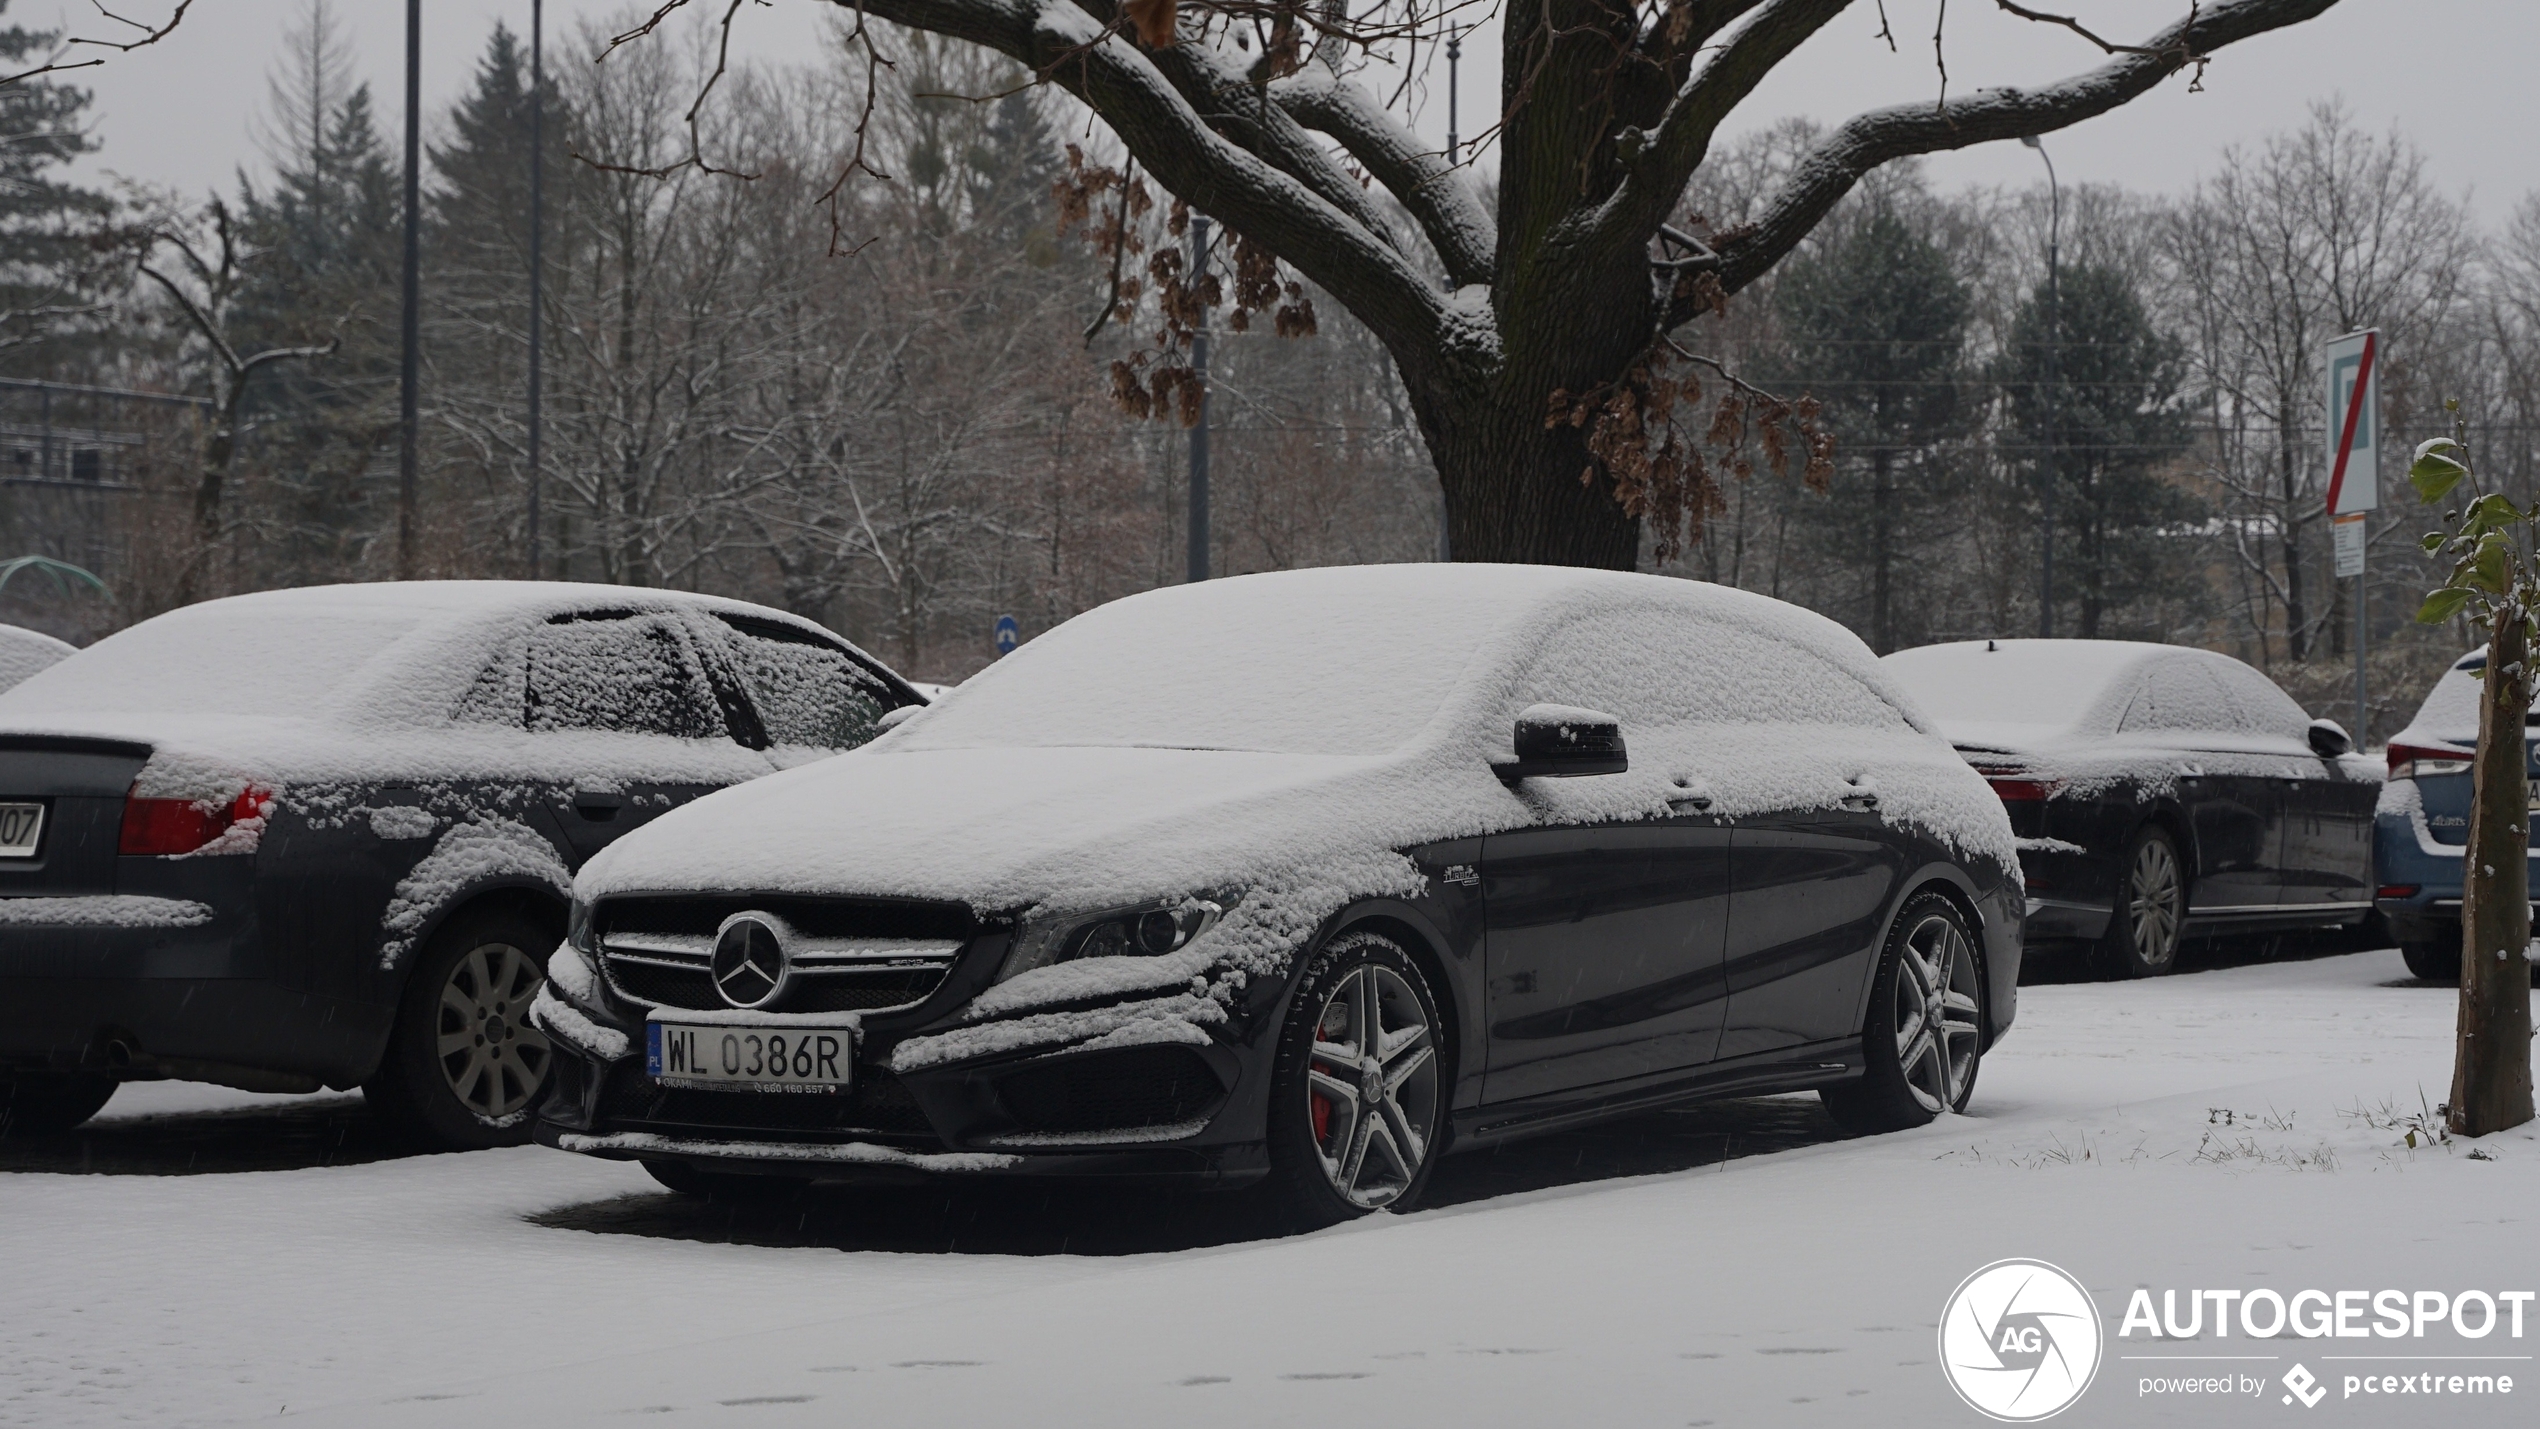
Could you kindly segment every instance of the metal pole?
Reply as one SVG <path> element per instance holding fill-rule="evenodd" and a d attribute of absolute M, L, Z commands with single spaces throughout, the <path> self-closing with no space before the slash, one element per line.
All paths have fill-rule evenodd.
<path fill-rule="evenodd" d="M 1198 419 L 1190 434 L 1188 529 L 1186 564 L 1187 580 L 1194 582 L 1208 580 L 1210 573 L 1208 326 L 1204 311 L 1193 335 L 1192 364 L 1200 385 Z M 1208 218 L 1195 214 L 1190 219 L 1191 279 L 1195 287 L 1207 278 Z"/>
<path fill-rule="evenodd" d="M 2054 633 L 2053 560 L 2056 487 L 2059 483 L 2063 432 L 2061 424 L 2062 393 L 2060 385 L 2059 362 L 2061 340 L 2059 270 L 2060 190 L 2051 160 L 2037 136 L 2023 136 L 2022 143 L 2040 153 L 2050 178 L 2049 327 L 2045 369 L 2048 404 L 2049 438 L 2041 500 L 2041 606 L 2039 616 L 2039 637 L 2051 639 Z"/>
<path fill-rule="evenodd" d="M 532 64 L 528 313 L 527 416 L 527 565 L 529 579 L 538 579 L 541 573 L 542 383 L 543 174 L 543 0 L 532 0 Z"/>
<path fill-rule="evenodd" d="M 419 330 L 419 63 L 421 0 L 407 0 L 403 203 L 404 207 L 400 394 L 401 425 L 399 459 L 397 571 L 400 579 L 413 579 L 417 573 L 416 514 L 418 483 Z"/>
<path fill-rule="evenodd" d="M 2369 712 L 2366 662 L 2368 586 L 2365 574 L 2359 571 L 2355 581 L 2354 602 L 2356 609 L 2355 642 L 2356 661 L 2355 680 L 2356 724 L 2352 735 L 2357 748 L 2369 745 Z"/>

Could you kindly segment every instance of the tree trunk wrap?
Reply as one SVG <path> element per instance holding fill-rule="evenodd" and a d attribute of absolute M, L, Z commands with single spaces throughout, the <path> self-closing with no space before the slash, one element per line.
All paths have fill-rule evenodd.
<path fill-rule="evenodd" d="M 2448 1106 L 2447 1125 L 2457 1135 L 2480 1136 L 2523 1124 L 2533 1119 L 2529 944 L 2530 934 L 2525 716 L 2531 701 L 2530 649 L 2523 612 L 2510 604 L 2496 612 L 2488 656 L 2473 777 L 2473 807 L 2464 864 L 2463 949 L 2454 1082 Z"/>

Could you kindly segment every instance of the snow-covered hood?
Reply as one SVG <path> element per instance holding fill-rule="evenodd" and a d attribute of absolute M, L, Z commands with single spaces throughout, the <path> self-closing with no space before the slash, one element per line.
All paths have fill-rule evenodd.
<path fill-rule="evenodd" d="M 1416 757 L 1302 755 L 1146 748 L 865 750 L 764 779 L 672 811 L 597 856 L 577 880 L 582 899 L 629 891 L 736 890 L 928 898 L 968 902 L 986 913 L 1050 904 L 1100 906 L 1182 894 L 1320 866 L 1340 849 L 1378 850 L 1491 822 L 1491 806 L 1518 804 L 1480 762 L 1461 776 Z M 1429 815 L 1385 825 L 1371 810 L 1423 805 Z M 1499 822 L 1524 817 L 1520 806 L 1501 810 Z M 1423 784 L 1433 797 L 1405 800 Z"/>

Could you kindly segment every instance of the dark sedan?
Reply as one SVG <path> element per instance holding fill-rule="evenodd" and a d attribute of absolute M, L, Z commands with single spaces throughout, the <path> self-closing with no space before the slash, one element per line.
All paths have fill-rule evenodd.
<path fill-rule="evenodd" d="M 921 701 L 901 680 L 821 628 L 771 610 L 693 595 L 573 584 L 452 582 L 342 586 L 234 597 L 163 614 L 103 641 L 0 695 L 0 1134 L 62 1130 L 95 1113 L 124 1080 L 176 1077 L 273 1092 L 362 1085 L 370 1101 L 441 1145 L 516 1142 L 552 1059 L 527 1013 L 563 932 L 573 870 L 618 836 L 698 796 L 865 741 L 888 710 Z"/>
<path fill-rule="evenodd" d="M 986 1175 L 1146 1177 L 1228 1185 L 1272 1177 L 1304 1220 L 1324 1222 L 1415 1202 L 1439 1155 L 1694 1098 L 1817 1089 L 1837 1118 L 1863 1130 L 1912 1126 L 1967 1105 L 1982 1051 L 2011 1024 L 2022 918 L 2009 823 L 1981 780 L 1916 718 L 1861 642 L 1826 620 L 1760 596 L 1656 577 L 1525 567 L 1388 565 L 1254 576 L 1154 591 L 1085 614 L 1022 648 L 862 750 L 682 808 L 609 850 L 578 881 L 574 927 L 536 1012 L 563 1054 L 537 1136 L 567 1150 L 642 1162 L 669 1187 L 699 1193 L 789 1182 Z"/>
<path fill-rule="evenodd" d="M 2333 721 L 2313 718 L 2253 666 L 2214 652 L 2159 644 L 2079 640 L 1986 640 L 1930 646 L 1891 654 L 1883 661 L 2001 796 L 2020 838 L 2032 943 L 2083 941 L 2101 975 L 2125 979 L 2169 972 L 2184 936 L 2344 926 L 2372 912 L 2370 837 L 2381 772 Z"/>

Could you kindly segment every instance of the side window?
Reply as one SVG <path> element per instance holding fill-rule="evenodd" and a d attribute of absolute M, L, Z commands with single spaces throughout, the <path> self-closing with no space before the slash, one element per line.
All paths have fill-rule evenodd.
<path fill-rule="evenodd" d="M 1607 613 L 1578 619 L 1556 629 L 1534 669 L 1526 698 L 1594 707 L 1632 724 L 1801 723 L 1899 731 L 1912 729 L 1902 712 L 1852 674 L 1805 647 L 1737 626 L 1692 618 L 1674 611 Z"/>
<path fill-rule="evenodd" d="M 842 650 L 774 622 L 725 618 L 741 678 L 764 723 L 771 744 L 836 749 L 853 748 L 873 739 L 880 717 L 897 703 L 889 689 Z"/>
<path fill-rule="evenodd" d="M 533 731 L 595 730 L 705 738 L 729 737 L 723 717 L 672 622 L 662 616 L 572 618 L 537 628 L 528 641 L 524 704 L 527 727 Z"/>
<path fill-rule="evenodd" d="M 2240 718 L 2239 726 L 2249 732 L 2305 740 L 2310 718 L 2306 710 L 2262 672 L 2241 663 L 2216 666 L 2216 673 L 2223 683 Z"/>
<path fill-rule="evenodd" d="M 2193 661 L 2173 659 L 2160 662 L 2144 677 L 2120 724 L 2120 734 L 2186 731 L 2227 732 L 2245 728 L 2219 681 L 2203 666 Z"/>

